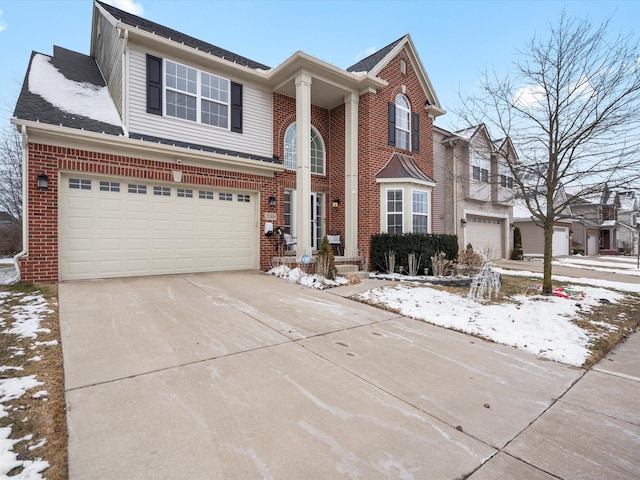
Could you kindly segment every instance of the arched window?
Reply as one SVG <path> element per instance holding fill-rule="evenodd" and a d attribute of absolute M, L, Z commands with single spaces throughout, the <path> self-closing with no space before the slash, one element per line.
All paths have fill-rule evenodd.
<path fill-rule="evenodd" d="M 322 137 L 316 128 L 311 125 L 311 173 L 321 175 L 325 175 L 325 146 Z M 297 165 L 296 142 L 296 123 L 294 122 L 286 130 L 284 138 L 284 163 L 287 169 L 295 169 Z"/>
<path fill-rule="evenodd" d="M 410 138 L 411 126 L 410 122 L 411 116 L 411 110 L 410 105 L 406 97 L 401 94 L 397 94 L 395 102 L 395 111 L 396 115 L 395 122 L 395 146 L 406 150 L 410 150 Z"/>

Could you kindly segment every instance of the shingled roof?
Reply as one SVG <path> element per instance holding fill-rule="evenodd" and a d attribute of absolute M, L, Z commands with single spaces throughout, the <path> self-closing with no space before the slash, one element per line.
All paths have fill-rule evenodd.
<path fill-rule="evenodd" d="M 255 69 L 270 70 L 269 66 L 265 65 L 203 41 L 135 15 L 129 13 L 97 0 L 96 3 L 117 20 L 128 25 L 185 45 L 249 68 Z"/>
<path fill-rule="evenodd" d="M 369 56 L 348 68 L 347 69 L 348 72 L 368 72 L 372 70 L 379 62 L 383 60 L 386 55 L 399 43 L 407 36 L 405 35 Z"/>
<path fill-rule="evenodd" d="M 376 175 L 376 179 L 412 179 L 435 184 L 436 182 L 423 172 L 416 163 L 413 157 L 402 153 L 395 152 L 384 168 Z"/>
<path fill-rule="evenodd" d="M 29 89 L 29 78 L 34 58 L 38 55 L 42 55 L 50 59 L 50 63 L 67 79 L 75 82 L 88 83 L 98 88 L 105 88 L 105 82 L 94 59 L 85 55 L 54 45 L 54 56 L 50 56 L 33 52 L 17 103 L 14 113 L 14 117 L 25 120 L 114 135 L 120 135 L 124 133 L 121 127 L 100 121 L 75 113 L 65 111 L 54 105 L 44 98 Z"/>

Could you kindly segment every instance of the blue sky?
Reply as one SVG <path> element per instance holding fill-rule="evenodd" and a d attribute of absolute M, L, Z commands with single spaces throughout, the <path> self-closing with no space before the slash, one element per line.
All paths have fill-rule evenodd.
<path fill-rule="evenodd" d="M 344 69 L 369 54 L 406 34 L 410 34 L 443 108 L 449 112 L 456 108 L 460 92 L 471 92 L 485 69 L 490 68 L 504 74 L 519 52 L 536 33 L 543 34 L 556 22 L 562 9 L 566 7 L 569 15 L 581 18 L 588 17 L 595 26 L 610 17 L 612 33 L 639 33 L 634 30 L 640 16 L 640 0 L 620 0 L 598 1 L 520 0 L 504 1 L 350 0 L 327 1 L 287 0 L 281 1 L 173 0 L 124 0 L 138 9 L 135 13 L 151 20 L 273 67 L 278 65 L 299 50 Z M 89 54 L 93 0 L 0 0 L 0 128 L 8 126 L 32 50 L 50 55 L 54 44 L 83 53 Z M 436 125 L 450 129 L 462 128 L 453 114 L 438 118 Z"/>

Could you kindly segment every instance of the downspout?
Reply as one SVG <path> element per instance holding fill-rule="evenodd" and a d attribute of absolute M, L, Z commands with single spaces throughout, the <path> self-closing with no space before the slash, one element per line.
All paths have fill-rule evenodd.
<path fill-rule="evenodd" d="M 21 273 L 18 259 L 26 255 L 28 250 L 27 246 L 28 244 L 27 226 L 28 222 L 28 148 L 28 138 L 26 125 L 22 125 L 21 131 L 22 139 L 21 145 L 22 147 L 22 202 L 23 206 L 22 211 L 22 250 L 13 257 L 13 260 L 16 271 L 16 275 L 7 281 L 9 285 L 17 283 L 21 280 Z"/>

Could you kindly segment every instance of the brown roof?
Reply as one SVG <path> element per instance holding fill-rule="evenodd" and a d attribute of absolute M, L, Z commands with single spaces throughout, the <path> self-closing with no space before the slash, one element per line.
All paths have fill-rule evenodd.
<path fill-rule="evenodd" d="M 376 179 L 412 178 L 412 179 L 434 183 L 436 182 L 420 170 L 413 157 L 402 153 L 395 152 L 385 167 L 376 175 Z"/>

